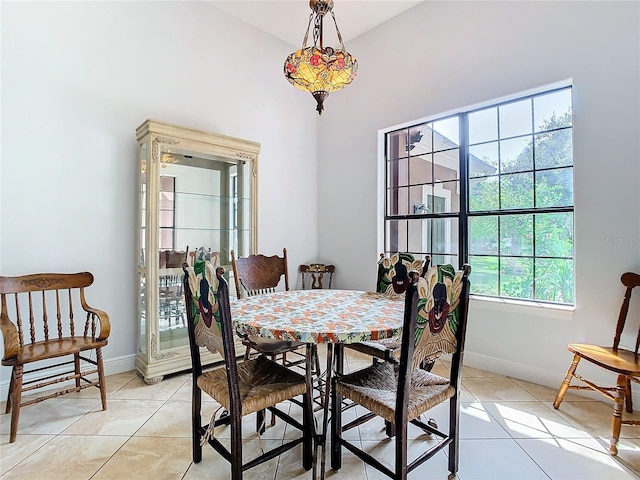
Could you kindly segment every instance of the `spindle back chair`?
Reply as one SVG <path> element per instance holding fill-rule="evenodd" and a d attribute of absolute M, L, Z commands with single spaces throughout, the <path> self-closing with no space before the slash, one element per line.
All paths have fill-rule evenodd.
<path fill-rule="evenodd" d="M 0 323 L 4 344 L 3 366 L 11 366 L 12 370 L 5 413 L 11 412 L 10 443 L 16 440 L 20 409 L 25 406 L 91 387 L 97 387 L 100 391 L 103 411 L 107 409 L 105 379 L 102 356 L 102 348 L 107 345 L 110 328 L 109 316 L 103 311 L 90 307 L 85 300 L 85 288 L 93 283 L 94 277 L 89 271 L 75 274 L 43 273 L 12 277 L 0 276 L 0 288 L 1 308 Z M 56 364 L 52 359 L 68 356 L 72 357 Z M 95 349 L 95 359 L 83 353 Z M 25 370 L 25 365 L 39 363 L 29 370 Z M 66 365 L 74 365 L 70 370 Z M 54 389 L 55 384 L 61 388 Z"/>

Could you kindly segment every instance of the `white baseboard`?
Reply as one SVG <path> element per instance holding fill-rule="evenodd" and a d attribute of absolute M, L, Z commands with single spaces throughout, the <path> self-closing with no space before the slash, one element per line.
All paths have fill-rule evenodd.
<path fill-rule="evenodd" d="M 110 375 L 130 371 L 135 369 L 135 362 L 136 354 L 104 360 L 105 375 Z M 11 367 L 2 367 L 2 382 L 0 382 L 0 400 L 4 401 L 7 397 L 9 385 L 9 380 L 11 373 Z M 50 373 L 53 374 L 61 373 L 68 370 L 69 366 L 51 369 Z M 26 374 L 23 379 L 27 381 L 35 375 L 33 375 Z M 60 384 L 51 386 L 51 389 L 60 388 Z"/>

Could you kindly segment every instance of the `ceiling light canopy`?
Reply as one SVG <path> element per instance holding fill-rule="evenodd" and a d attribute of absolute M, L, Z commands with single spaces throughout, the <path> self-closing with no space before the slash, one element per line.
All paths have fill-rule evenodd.
<path fill-rule="evenodd" d="M 301 49 L 289 55 L 284 63 L 284 74 L 288 81 L 298 89 L 311 93 L 318 103 L 316 109 L 320 115 L 323 110 L 324 99 L 332 92 L 342 89 L 356 77 L 358 64 L 356 58 L 346 51 L 333 11 L 333 0 L 310 0 L 309 5 L 312 11 Z M 323 18 L 329 11 L 333 19 L 341 48 L 323 47 Z M 313 21 L 313 46 L 306 47 L 310 27 Z"/>

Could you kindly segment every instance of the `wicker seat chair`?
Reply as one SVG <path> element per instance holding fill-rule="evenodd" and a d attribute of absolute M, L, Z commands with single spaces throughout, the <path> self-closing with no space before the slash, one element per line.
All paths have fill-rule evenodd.
<path fill-rule="evenodd" d="M 231 463 L 231 480 L 242 480 L 243 471 L 269 460 L 303 443 L 302 465 L 307 470 L 312 467 L 313 423 L 310 389 L 306 377 L 270 360 L 263 356 L 237 363 L 234 342 L 234 331 L 231 317 L 228 288 L 223 267 L 214 268 L 209 261 L 196 261 L 193 267 L 184 265 L 184 287 L 190 348 L 193 368 L 192 413 L 192 439 L 193 461 L 198 464 L 202 459 L 202 445 L 206 442 Z M 292 426 L 300 430 L 302 434 L 266 452 L 243 464 L 242 447 L 242 417 L 257 412 L 258 431 L 262 431 L 266 410 L 270 411 Z M 230 414 L 224 418 L 212 419 L 208 425 L 203 425 L 201 417 L 202 391 L 222 405 Z M 220 352 L 224 358 L 224 366 L 214 370 L 203 372 L 199 348 L 204 346 L 213 352 Z M 280 402 L 302 395 L 303 413 L 301 423 L 276 406 Z M 214 427 L 230 424 L 231 432 L 231 445 L 229 450 L 214 436 Z"/>
<path fill-rule="evenodd" d="M 618 454 L 618 443 L 622 425 L 640 426 L 640 422 L 632 420 L 623 420 L 623 406 L 629 414 L 633 412 L 631 382 L 640 383 L 640 330 L 637 336 L 634 350 L 620 348 L 620 342 L 626 321 L 633 289 L 640 287 L 640 273 L 626 272 L 621 277 L 621 281 L 625 288 L 625 292 L 616 327 L 612 347 L 589 344 L 568 344 L 567 349 L 574 354 L 565 378 L 559 389 L 553 404 L 554 408 L 558 409 L 569 389 L 597 391 L 614 402 L 612 416 L 612 431 L 610 439 L 610 453 L 614 456 Z M 591 381 L 575 373 L 579 363 L 582 359 L 617 375 L 616 386 L 605 386 L 600 382 Z M 579 385 L 570 385 L 573 379 L 580 381 Z"/>
<path fill-rule="evenodd" d="M 467 320 L 470 266 L 466 265 L 457 273 L 451 265 L 441 265 L 429 269 L 424 278 L 414 272 L 406 294 L 403 332 L 399 363 L 389 362 L 377 362 L 364 369 L 333 378 L 332 389 L 331 463 L 334 470 L 341 468 L 341 448 L 345 447 L 365 462 L 395 480 L 405 480 L 408 474 L 440 450 L 448 446 L 449 471 L 454 475 L 458 468 L 459 390 Z M 392 424 L 395 430 L 395 464 L 390 468 L 342 436 L 344 432 L 377 416 Z M 412 461 L 407 463 L 407 430 L 409 422 L 440 438 L 438 442 Z M 426 424 L 420 419 L 421 414 L 445 401 L 449 401 L 449 433 L 440 431 L 430 423 Z M 449 378 L 441 377 L 419 367 L 424 360 L 433 362 L 442 354 L 452 354 Z M 341 398 L 347 398 L 370 411 L 343 426 Z"/>
<path fill-rule="evenodd" d="M 409 272 L 416 271 L 422 275 L 429 269 L 430 257 L 426 256 L 424 262 L 415 259 L 412 254 L 403 252 L 394 254 L 388 257 L 382 252 L 378 263 L 378 269 L 376 285 L 376 292 L 383 293 L 394 297 L 403 298 L 409 282 Z M 396 337 L 377 340 L 345 344 L 346 347 L 371 356 L 375 360 L 380 359 L 386 361 L 397 361 L 400 351 L 401 339 Z M 425 365 L 429 371 L 432 365 Z"/>

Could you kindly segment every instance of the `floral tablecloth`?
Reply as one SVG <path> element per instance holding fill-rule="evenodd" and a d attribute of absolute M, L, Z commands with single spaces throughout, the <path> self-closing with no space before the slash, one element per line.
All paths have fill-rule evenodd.
<path fill-rule="evenodd" d="M 330 290 L 299 290 L 256 296 L 238 300 L 231 303 L 232 316 L 237 332 L 242 335 L 260 336 L 277 339 L 313 343 L 348 343 L 386 338 L 401 335 L 404 309 L 404 302 L 379 293 L 347 290 Z"/>

